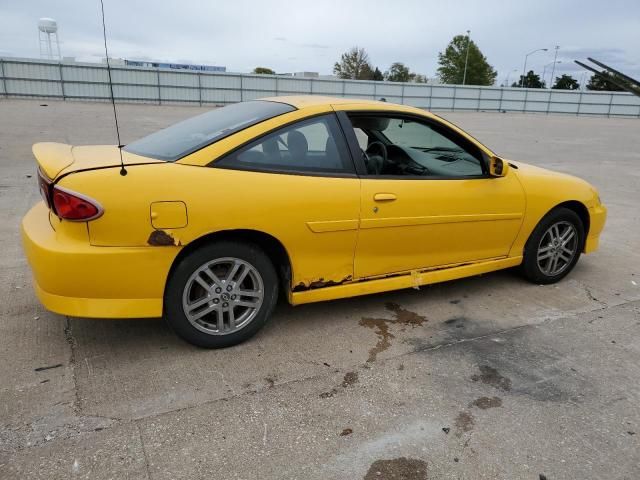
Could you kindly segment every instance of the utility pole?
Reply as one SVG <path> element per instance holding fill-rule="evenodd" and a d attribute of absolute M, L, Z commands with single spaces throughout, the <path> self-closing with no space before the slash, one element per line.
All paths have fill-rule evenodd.
<path fill-rule="evenodd" d="M 551 76 L 550 87 L 551 89 L 553 86 L 555 69 L 555 66 L 557 62 L 557 58 L 559 47 L 557 44 L 555 47 L 554 63 L 553 64 Z"/>
<path fill-rule="evenodd" d="M 462 85 L 466 85 L 466 78 L 468 62 L 469 55 L 470 37 L 470 30 L 467 30 L 467 40 L 466 55 L 465 62 Z"/>

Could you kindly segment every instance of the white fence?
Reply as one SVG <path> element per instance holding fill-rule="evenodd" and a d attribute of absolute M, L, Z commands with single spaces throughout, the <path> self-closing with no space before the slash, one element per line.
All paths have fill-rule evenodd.
<path fill-rule="evenodd" d="M 189 103 L 204 105 L 220 105 L 271 96 L 298 94 L 326 95 L 367 99 L 379 99 L 383 97 L 390 102 L 405 104 L 434 111 L 447 110 L 527 112 L 640 117 L 640 98 L 629 93 L 484 87 L 365 81 L 302 78 L 268 75 L 198 72 L 177 70 L 114 66 L 112 72 L 114 98 L 119 102 L 137 102 L 162 104 Z M 61 63 L 42 60 L 10 58 L 0 58 L 0 98 L 16 97 L 57 98 L 67 100 L 109 101 L 110 95 L 106 65 L 86 63 Z"/>

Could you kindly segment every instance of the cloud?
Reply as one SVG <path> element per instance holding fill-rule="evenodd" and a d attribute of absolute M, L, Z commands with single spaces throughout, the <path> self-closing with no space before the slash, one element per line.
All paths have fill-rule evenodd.
<path fill-rule="evenodd" d="M 405 62 L 413 71 L 433 76 L 437 68 L 437 57 L 453 36 L 470 29 L 472 38 L 498 71 L 500 81 L 514 69 L 522 69 L 525 52 L 544 47 L 550 51 L 529 56 L 528 66 L 541 73 L 544 65 L 553 61 L 553 45 L 561 45 L 558 55 L 566 71 L 573 71 L 572 60 L 591 56 L 628 70 L 631 76 L 640 74 L 640 51 L 636 48 L 640 3 L 621 0 L 542 0 L 526 3 L 501 0 L 454 0 L 447 2 L 360 0 L 295 0 L 235 0 L 231 2 L 203 2 L 199 0 L 181 0 L 179 5 L 155 0 L 104 0 L 110 52 L 112 56 L 225 65 L 231 71 L 245 71 L 262 64 L 278 71 L 317 71 L 330 74 L 334 62 L 354 44 L 366 48 L 374 65 L 385 71 L 393 61 Z M 3 33 L 2 55 L 37 57 L 39 52 L 36 24 L 38 17 L 51 16 L 58 20 L 62 54 L 92 61 L 102 57 L 102 27 L 98 3 L 71 0 L 36 0 L 7 2 L 0 0 L 0 29 Z"/>

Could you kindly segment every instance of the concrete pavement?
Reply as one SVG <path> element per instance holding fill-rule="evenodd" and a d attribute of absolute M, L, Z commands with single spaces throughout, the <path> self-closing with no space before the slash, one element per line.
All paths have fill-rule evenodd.
<path fill-rule="evenodd" d="M 19 241 L 19 219 L 39 199 L 30 144 L 46 140 L 74 143 L 115 143 L 109 104 L 18 100 L 0 100 L 0 348 L 0 478 L 261 479 L 269 478 L 332 479 L 355 478 L 458 479 L 640 479 L 640 224 L 639 220 L 640 140 L 638 120 L 535 115 L 465 113 L 443 114 L 502 155 L 581 176 L 598 187 L 610 213 L 599 251 L 582 258 L 573 273 L 556 286 L 531 285 L 508 271 L 423 288 L 297 307 L 279 305 L 271 323 L 251 341 L 230 349 L 205 352 L 175 338 L 159 320 L 113 321 L 66 318 L 44 311 L 35 298 Z M 200 111 L 195 107 L 119 105 L 124 143 Z"/>

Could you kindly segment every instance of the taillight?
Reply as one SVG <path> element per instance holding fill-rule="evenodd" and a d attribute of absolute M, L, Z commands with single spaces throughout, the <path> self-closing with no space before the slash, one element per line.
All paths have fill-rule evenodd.
<path fill-rule="evenodd" d="M 38 168 L 38 184 L 40 193 L 46 205 L 50 208 L 50 187 L 51 183 Z"/>
<path fill-rule="evenodd" d="M 94 219 L 102 215 L 103 209 L 96 201 L 78 193 L 68 190 L 56 185 L 53 189 L 52 195 L 53 207 L 54 213 L 58 216 L 63 219 L 75 221 L 86 221 Z"/>

